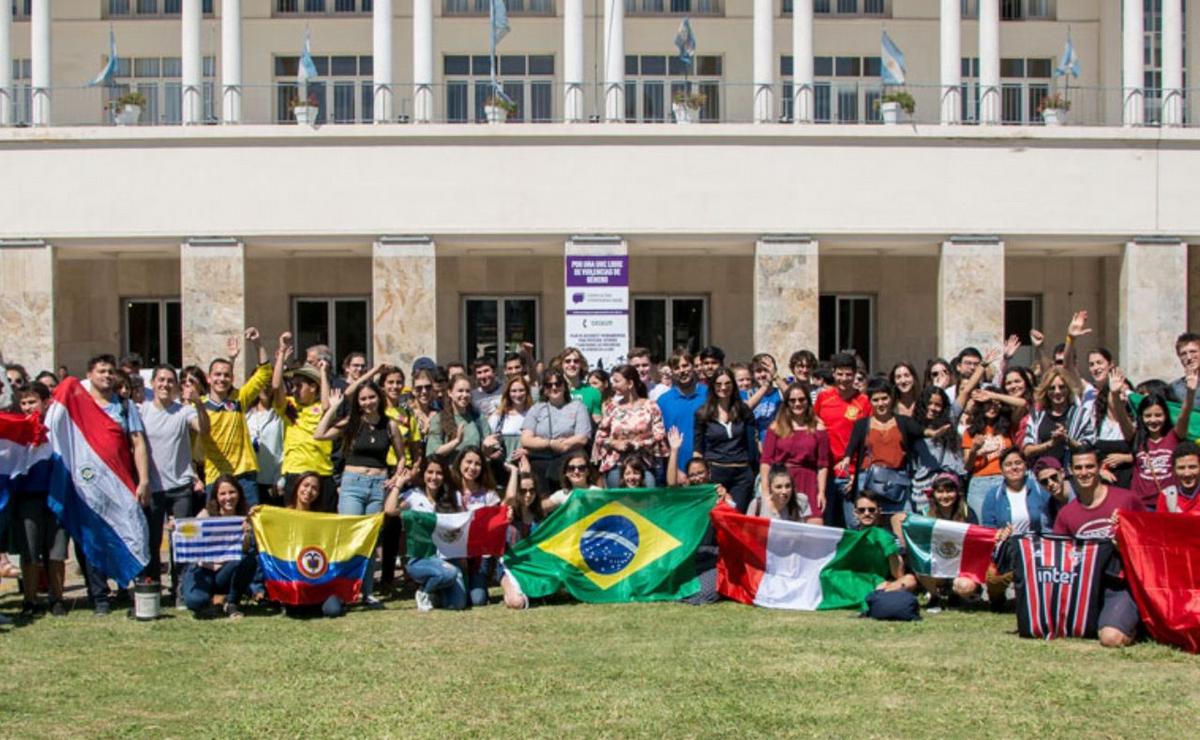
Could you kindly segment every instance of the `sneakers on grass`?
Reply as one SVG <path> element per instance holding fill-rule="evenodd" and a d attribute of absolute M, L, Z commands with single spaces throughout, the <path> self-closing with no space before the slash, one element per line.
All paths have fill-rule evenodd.
<path fill-rule="evenodd" d="M 415 599 L 418 612 L 425 612 L 432 611 L 434 607 L 430 596 L 425 590 L 417 590 L 415 594 Z"/>

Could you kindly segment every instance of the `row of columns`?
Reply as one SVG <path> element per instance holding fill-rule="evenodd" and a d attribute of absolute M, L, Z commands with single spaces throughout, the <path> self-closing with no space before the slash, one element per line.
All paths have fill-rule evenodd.
<path fill-rule="evenodd" d="M 1188 327 L 1188 245 L 1173 239 L 1141 238 L 1126 243 L 1121 257 L 1116 315 L 1120 361 L 1128 376 L 1138 380 L 1155 377 L 1169 379 L 1180 374 L 1171 349 L 1177 335 Z M 371 248 L 373 356 L 400 362 L 406 368 L 420 355 L 438 356 L 436 247 L 427 237 L 380 237 Z M 817 239 L 784 236 L 760 238 L 754 250 L 753 349 L 786 359 L 797 347 L 819 348 L 820 255 Z M 953 237 L 940 245 L 937 284 L 937 352 L 949 358 L 966 346 L 985 347 L 1000 344 L 1004 332 L 1005 244 L 996 237 Z M 185 239 L 179 251 L 184 364 L 203 364 L 224 353 L 225 338 L 245 330 L 248 292 L 245 245 L 234 239 Z M 55 304 L 64 297 L 55 293 L 55 248 L 41 241 L 0 241 L 0 353 L 35 369 L 56 367 Z"/>
<path fill-rule="evenodd" d="M 979 123 L 1000 124 L 1002 111 L 1000 73 L 1000 0 L 979 0 L 978 32 L 980 105 Z M 1183 124 L 1183 0 L 1162 0 L 1162 124 L 1171 126 Z M 772 122 L 775 108 L 774 0 L 753 0 L 753 121 Z M 1130 126 L 1144 124 L 1144 20 L 1141 0 L 1123 0 L 1123 124 Z M 961 0 L 940 0 L 940 122 L 947 125 L 961 122 Z M 624 0 L 603 0 L 604 120 L 615 122 L 625 120 L 625 85 Z M 564 121 L 584 121 L 584 0 L 563 0 L 563 79 Z M 792 24 L 794 122 L 811 123 L 814 119 L 813 0 L 794 0 Z M 182 116 L 185 125 L 203 122 L 201 30 L 202 0 L 183 0 L 181 16 Z M 434 117 L 433 0 L 413 0 L 413 121 L 430 122 Z M 32 125 L 42 126 L 51 124 L 51 0 L 31 0 L 31 51 Z M 376 0 L 373 6 L 374 116 L 376 123 L 393 121 L 396 113 L 393 73 L 393 0 Z M 242 122 L 242 51 L 241 0 L 224 0 L 221 21 L 222 55 L 222 120 L 226 123 Z M 13 121 L 11 61 L 11 4 L 0 0 L 0 126 Z"/>

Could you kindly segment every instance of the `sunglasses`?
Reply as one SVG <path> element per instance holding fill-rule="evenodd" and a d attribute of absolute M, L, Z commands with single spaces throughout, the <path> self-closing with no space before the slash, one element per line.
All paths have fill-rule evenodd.
<path fill-rule="evenodd" d="M 798 397 L 790 398 L 789 397 L 788 402 L 791 405 L 800 404 L 804 404 L 808 402 L 808 398 L 801 396 Z"/>
<path fill-rule="evenodd" d="M 413 391 L 417 393 L 424 392 L 428 392 L 432 390 L 432 385 L 417 385 L 413 387 Z"/>
<path fill-rule="evenodd" d="M 564 387 L 564 383 L 557 381 L 551 381 L 543 384 L 543 388 L 550 389 L 560 388 Z"/>
<path fill-rule="evenodd" d="M 877 507 L 856 507 L 854 512 L 861 514 L 876 513 L 879 511 Z"/>
<path fill-rule="evenodd" d="M 1057 481 L 1057 476 L 1055 475 L 1039 478 L 1037 480 L 1039 484 L 1046 485 L 1053 481 Z"/>
<path fill-rule="evenodd" d="M 564 469 L 568 472 L 585 472 L 589 469 L 587 465 L 574 464 L 572 465 L 567 465 Z"/>

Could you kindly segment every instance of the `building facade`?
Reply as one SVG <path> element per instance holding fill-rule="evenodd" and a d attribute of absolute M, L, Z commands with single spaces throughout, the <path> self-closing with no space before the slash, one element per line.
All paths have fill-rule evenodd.
<path fill-rule="evenodd" d="M 1054 339 L 1072 309 L 1087 308 L 1095 328 L 1089 343 L 1110 347 L 1133 379 L 1177 373 L 1170 345 L 1200 310 L 1190 246 L 1200 233 L 1192 174 L 1200 159 L 1194 79 L 1200 12 L 1179 0 L 508 0 L 511 31 L 499 42 L 494 75 L 516 107 L 505 125 L 486 123 L 484 104 L 493 91 L 487 1 L 465 0 L 0 0 L 0 223 L 0 350 L 32 367 L 78 366 L 98 351 L 139 351 L 151 361 L 191 364 L 222 353 L 225 337 L 251 324 L 270 334 L 293 330 L 302 345 L 319 341 L 406 364 L 420 354 L 460 360 L 532 340 L 541 355 L 564 343 L 564 253 L 616 241 L 629 258 L 631 340 L 664 357 L 674 346 L 722 345 L 731 356 L 854 348 L 875 368 L 955 352 L 1044 325 Z M 880 34 L 884 29 L 904 52 L 915 113 L 900 126 L 880 125 Z M 110 103 L 135 90 L 145 98 L 137 125 L 114 126 Z M 674 97 L 695 91 L 705 96 L 696 125 L 675 124 Z M 1042 102 L 1056 93 L 1070 99 L 1068 126 L 1042 126 Z M 673 39 L 686 16 L 698 40 L 694 65 L 681 64 Z M 1082 62 L 1079 78 L 1054 76 L 1068 36 Z M 118 61 L 107 84 L 86 86 L 110 57 L 110 29 Z M 318 77 L 304 83 L 299 58 L 307 35 Z M 296 124 L 293 103 L 315 101 L 316 125 Z"/>

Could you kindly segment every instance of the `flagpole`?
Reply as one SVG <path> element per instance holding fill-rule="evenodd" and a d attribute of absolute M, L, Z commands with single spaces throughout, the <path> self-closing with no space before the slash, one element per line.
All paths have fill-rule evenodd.
<path fill-rule="evenodd" d="M 496 66 L 496 44 L 495 7 L 494 0 L 489 0 L 489 31 L 490 53 L 489 57 L 491 82 L 492 89 L 491 94 L 494 97 L 498 86 Z"/>

